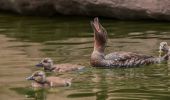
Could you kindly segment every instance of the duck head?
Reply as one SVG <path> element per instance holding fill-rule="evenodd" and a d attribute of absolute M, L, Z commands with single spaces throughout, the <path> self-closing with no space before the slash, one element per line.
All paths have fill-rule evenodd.
<path fill-rule="evenodd" d="M 43 59 L 37 64 L 34 66 L 41 67 L 42 67 L 46 70 L 51 70 L 53 65 L 53 60 L 50 58 L 45 58 Z"/>
<path fill-rule="evenodd" d="M 30 76 L 25 79 L 30 80 L 32 80 L 38 83 L 45 83 L 46 79 L 46 76 L 44 72 L 42 71 L 37 71 L 35 72 Z"/>
<path fill-rule="evenodd" d="M 168 53 L 170 50 L 168 45 L 167 42 L 161 42 L 159 48 L 159 52 L 162 53 L 163 52 L 164 53 Z"/>
<path fill-rule="evenodd" d="M 94 33 L 94 50 L 96 50 L 100 52 L 104 52 L 105 46 L 107 42 L 107 32 L 104 27 L 100 24 L 99 20 L 97 17 L 93 19 L 95 20 L 93 21 L 91 21 L 91 25 Z"/>

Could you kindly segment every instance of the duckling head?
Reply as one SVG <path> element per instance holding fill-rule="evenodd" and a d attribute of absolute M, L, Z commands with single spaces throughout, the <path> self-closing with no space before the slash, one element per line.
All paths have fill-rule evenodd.
<path fill-rule="evenodd" d="M 38 83 L 44 83 L 46 80 L 46 76 L 44 72 L 42 71 L 37 71 L 35 72 L 30 76 L 25 79 L 28 80 L 32 80 L 37 82 Z"/>
<path fill-rule="evenodd" d="M 50 58 L 46 58 L 42 59 L 38 64 L 35 65 L 38 67 L 44 67 L 45 70 L 51 70 L 51 69 L 53 65 L 53 60 Z"/>
<path fill-rule="evenodd" d="M 167 43 L 168 42 L 161 42 L 159 47 L 159 51 L 160 53 L 164 52 L 165 53 L 169 52 L 169 47 Z"/>

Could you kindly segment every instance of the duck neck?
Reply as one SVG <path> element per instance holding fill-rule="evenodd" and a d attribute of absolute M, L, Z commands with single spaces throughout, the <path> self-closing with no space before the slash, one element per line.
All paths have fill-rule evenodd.
<path fill-rule="evenodd" d="M 96 60 L 100 61 L 100 60 L 104 59 L 104 53 L 105 47 L 105 43 L 99 39 L 98 39 L 96 35 L 97 33 L 94 35 L 94 47 L 93 52 L 91 56 L 91 60 L 92 62 Z M 103 37 L 102 35 L 101 37 Z"/>
<path fill-rule="evenodd" d="M 44 66 L 44 70 L 46 70 L 53 71 L 55 68 L 53 64 L 53 63 L 47 66 Z"/>
<path fill-rule="evenodd" d="M 96 42 L 94 42 L 94 47 L 93 52 L 91 56 L 91 60 L 100 60 L 104 59 L 104 54 L 105 46 L 104 45 L 100 45 Z"/>
<path fill-rule="evenodd" d="M 165 54 L 162 58 L 161 56 L 162 61 L 166 61 L 169 60 L 170 54 L 169 50 L 167 54 Z"/>
<path fill-rule="evenodd" d="M 41 81 L 35 80 L 37 83 L 42 84 L 46 84 L 47 83 L 46 76 L 43 76 Z"/>
<path fill-rule="evenodd" d="M 94 41 L 94 50 L 92 51 L 97 51 L 104 54 L 105 46 L 104 44 L 99 43 L 96 41 Z"/>

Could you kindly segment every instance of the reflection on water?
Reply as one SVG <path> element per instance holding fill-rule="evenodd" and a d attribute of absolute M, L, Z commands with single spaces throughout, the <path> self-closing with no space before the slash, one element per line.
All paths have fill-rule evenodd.
<path fill-rule="evenodd" d="M 25 88 L 11 88 L 11 90 L 15 91 L 20 94 L 25 95 L 25 97 L 30 98 L 34 98 L 36 100 L 46 100 L 46 98 L 47 90 L 43 89 L 33 90 L 35 89 Z"/>
<path fill-rule="evenodd" d="M 96 69 L 90 67 L 89 60 L 93 47 L 93 34 L 89 22 L 91 18 L 58 17 L 54 18 L 25 17 L 8 15 L 0 15 L 0 64 L 0 96 L 1 100 L 18 100 L 22 99 L 47 100 L 52 100 L 56 99 L 63 100 L 120 100 L 140 100 L 160 100 L 158 99 L 166 100 L 170 100 L 170 76 L 169 72 L 170 68 L 170 64 L 163 64 L 148 66 L 144 66 L 139 68 L 107 69 Z M 151 22 L 138 21 L 134 22 L 116 21 L 108 19 L 102 19 L 101 21 L 108 31 L 109 35 L 109 39 L 106 52 L 119 51 L 130 51 L 143 53 L 151 55 L 158 56 L 158 46 L 161 41 L 166 41 L 170 43 L 170 23 L 157 22 L 149 21 Z M 61 77 L 73 77 L 73 83 L 71 87 L 53 88 L 36 90 L 30 87 L 31 83 L 26 81 L 25 77 L 30 75 L 34 71 L 39 69 L 34 67 L 35 64 L 40 61 L 44 57 L 51 57 L 57 63 L 75 63 L 87 66 L 86 70 L 79 72 L 75 72 L 60 74 Z M 53 74 L 58 76 L 58 74 Z"/>

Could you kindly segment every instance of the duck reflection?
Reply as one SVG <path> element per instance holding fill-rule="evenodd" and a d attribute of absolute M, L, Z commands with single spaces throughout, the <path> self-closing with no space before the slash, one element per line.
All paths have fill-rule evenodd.
<path fill-rule="evenodd" d="M 19 87 L 17 88 L 11 88 L 11 90 L 15 91 L 19 94 L 25 95 L 26 98 L 30 98 L 31 100 L 31 98 L 35 100 L 47 100 L 47 91 L 48 93 L 47 89 L 43 89 L 31 88 Z"/>

